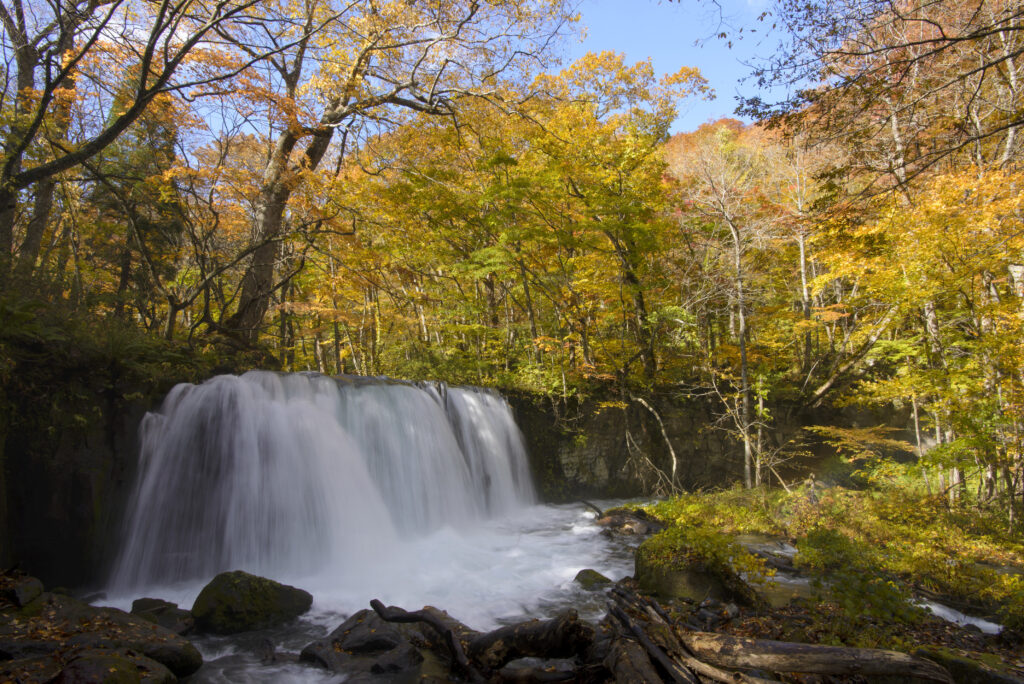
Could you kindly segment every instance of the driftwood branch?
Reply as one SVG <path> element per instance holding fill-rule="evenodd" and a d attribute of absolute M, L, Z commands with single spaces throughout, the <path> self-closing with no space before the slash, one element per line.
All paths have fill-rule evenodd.
<path fill-rule="evenodd" d="M 377 599 L 372 599 L 370 604 L 374 611 L 386 622 L 405 623 L 424 623 L 430 626 L 444 639 L 459 670 L 473 682 L 487 682 L 486 678 L 471 664 L 458 637 L 451 628 L 439 619 L 437 615 L 425 610 L 410 612 L 394 606 L 386 607 Z"/>

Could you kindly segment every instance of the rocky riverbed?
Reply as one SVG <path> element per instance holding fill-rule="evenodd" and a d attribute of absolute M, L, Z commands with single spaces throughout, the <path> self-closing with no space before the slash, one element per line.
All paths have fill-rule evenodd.
<path fill-rule="evenodd" d="M 169 682 L 184 678 L 192 682 L 373 681 L 687 681 L 684 670 L 705 680 L 754 681 L 768 679 L 805 682 L 873 681 L 879 671 L 932 681 L 1011 682 L 1024 673 L 1019 635 L 1006 632 L 994 636 L 937 619 L 926 619 L 906 630 L 904 654 L 853 649 L 806 651 L 822 639 L 815 627 L 830 619 L 827 606 L 807 600 L 747 602 L 728 595 L 713 597 L 653 596 L 623 574 L 620 562 L 600 569 L 565 567 L 571 577 L 558 586 L 574 600 L 559 602 L 551 595 L 514 616 L 473 629 L 459 612 L 408 604 L 398 606 L 370 605 L 341 614 L 308 609 L 313 600 L 305 591 L 236 572 L 220 575 L 191 602 L 180 607 L 162 599 L 134 600 L 131 613 L 108 607 L 96 607 L 66 595 L 46 591 L 36 579 L 11 573 L 0 580 L 0 681 L 41 682 Z M 598 514 L 577 507 L 571 515 L 577 534 L 607 552 L 626 556 L 639 540 L 659 528 L 649 517 L 621 511 L 603 517 L 604 532 L 595 524 Z M 778 550 L 779 563 L 785 564 L 785 542 L 746 540 Z M 527 620 L 529 612 L 543 619 Z"/>

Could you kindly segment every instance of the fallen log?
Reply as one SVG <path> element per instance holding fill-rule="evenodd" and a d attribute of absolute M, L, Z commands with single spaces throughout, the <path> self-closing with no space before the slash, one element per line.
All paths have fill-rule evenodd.
<path fill-rule="evenodd" d="M 634 641 L 620 638 L 614 642 L 604 663 L 608 670 L 612 672 L 616 682 L 658 682 L 662 681 L 642 646 Z"/>
<path fill-rule="evenodd" d="M 470 660 L 492 670 L 497 669 L 509 661 L 523 657 L 560 658 L 572 657 L 582 654 L 594 641 L 594 628 L 579 620 L 576 610 L 570 610 L 551 620 L 534 620 L 511 625 L 474 636 L 466 645 L 467 654 Z"/>
<path fill-rule="evenodd" d="M 699 660 L 680 642 L 667 615 L 658 603 L 652 599 L 643 597 L 618 585 L 613 592 L 613 600 L 642 613 L 650 623 L 650 636 L 618 606 L 610 605 L 609 612 L 633 632 L 651 656 L 652 660 L 659 663 L 672 677 L 674 681 L 698 681 L 697 677 L 726 684 L 767 684 L 774 681 L 742 673 L 726 671 Z M 661 646 L 656 646 L 655 641 L 663 642 Z"/>
<path fill-rule="evenodd" d="M 676 684 L 699 684 L 698 679 L 691 672 L 671 658 L 649 638 L 642 628 L 620 608 L 614 605 L 609 605 L 609 612 L 622 623 L 644 648 L 652 662 L 660 666 Z"/>
<path fill-rule="evenodd" d="M 459 671 L 471 681 L 477 683 L 486 682 L 486 678 L 470 662 L 455 631 L 447 625 L 432 612 L 423 610 L 410 612 L 394 606 L 386 607 L 377 599 L 372 599 L 370 604 L 374 611 L 385 621 L 399 623 L 424 623 L 433 628 L 444 640 Z"/>
<path fill-rule="evenodd" d="M 755 639 L 719 634 L 680 631 L 679 637 L 682 642 L 697 659 L 711 665 L 733 669 L 759 669 L 768 671 L 815 674 L 882 676 L 910 678 L 947 684 L 954 684 L 946 668 L 926 659 L 888 650 L 825 646 Z"/>

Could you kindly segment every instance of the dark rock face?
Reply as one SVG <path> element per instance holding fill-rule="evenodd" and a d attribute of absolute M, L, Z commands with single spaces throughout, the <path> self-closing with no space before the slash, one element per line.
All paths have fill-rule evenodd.
<path fill-rule="evenodd" d="M 134 477 L 138 428 L 145 411 L 157 402 L 164 389 L 129 386 L 118 379 L 98 376 L 78 379 L 73 393 L 71 381 L 54 380 L 53 396 L 7 396 L 13 408 L 6 428 L 0 420 L 0 462 L 4 465 L 5 477 L 0 477 L 0 560 L 6 568 L 15 562 L 49 586 L 80 586 L 101 581 L 116 541 L 111 532 L 119 529 L 118 523 Z"/>
<path fill-rule="evenodd" d="M 131 614 L 136 615 L 146 620 L 159 625 L 177 634 L 182 635 L 186 634 L 194 628 L 194 620 L 190 612 L 179 608 L 176 604 L 159 599 L 151 598 L 142 598 L 134 601 L 132 605 Z"/>
<path fill-rule="evenodd" d="M 542 499 L 555 502 L 575 501 L 581 498 L 626 498 L 651 492 L 658 481 L 646 463 L 636 457 L 640 451 L 661 470 L 671 472 L 671 459 L 661 429 L 651 412 L 637 402 L 601 402 L 605 397 L 596 397 L 582 401 L 572 398 L 565 401 L 545 399 L 513 393 L 507 396 L 526 440 L 535 482 Z M 659 413 L 676 454 L 678 483 L 686 488 L 722 484 L 736 479 L 742 475 L 742 449 L 723 431 L 706 429 L 716 418 L 713 405 L 705 400 L 688 400 L 667 395 L 647 397 L 646 401 Z"/>
<path fill-rule="evenodd" d="M 567 502 L 590 498 L 626 498 L 655 493 L 660 483 L 649 462 L 667 475 L 672 472 L 672 459 L 662 432 L 662 425 L 675 452 L 676 483 L 685 490 L 720 486 L 743 479 L 743 448 L 728 432 L 715 428 L 723 411 L 720 403 L 705 397 L 685 397 L 674 389 L 647 393 L 644 400 L 662 418 L 660 425 L 650 410 L 636 401 L 623 401 L 608 388 L 584 400 L 552 398 L 513 392 L 506 393 L 527 444 L 532 473 L 542 501 Z M 809 412 L 794 405 L 779 403 L 769 407 L 775 423 L 766 435 L 772 447 L 779 447 L 798 434 L 804 425 L 888 425 L 909 430 L 907 415 L 891 411 L 874 413 L 826 407 Z M 835 452 L 821 443 L 810 443 L 807 448 L 821 458 Z"/>
<path fill-rule="evenodd" d="M 308 611 L 312 604 L 312 596 L 306 591 L 241 571 L 232 571 L 219 574 L 203 588 L 197 597 L 191 611 L 197 630 L 218 634 L 233 634 L 278 625 L 294 619 Z"/>
<path fill-rule="evenodd" d="M 390 681 L 407 681 L 414 682 L 419 680 L 424 656 L 406 637 L 398 626 L 385 622 L 372 610 L 362 610 L 353 615 L 325 638 L 307 645 L 300 654 L 300 660 L 318 665 L 334 672 L 348 675 L 357 681 L 371 675 L 387 675 Z"/>
<path fill-rule="evenodd" d="M 60 674 L 68 682 L 103 681 L 144 681 L 163 682 L 190 675 L 202 666 L 202 657 L 191 643 L 173 632 L 117 609 L 93 607 L 66 596 L 44 592 L 22 607 L 10 602 L 0 603 L 0 659 L 7 661 L 0 668 L 0 681 L 49 681 Z M 102 671 L 111 676 L 103 679 L 90 677 Z M 63 671 L 70 667 L 66 676 Z"/>

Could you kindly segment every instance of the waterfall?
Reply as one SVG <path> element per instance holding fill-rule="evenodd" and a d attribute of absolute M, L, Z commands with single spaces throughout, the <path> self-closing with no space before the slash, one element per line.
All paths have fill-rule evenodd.
<path fill-rule="evenodd" d="M 127 510 L 123 542 L 110 584 L 120 590 L 206 580 L 222 570 L 240 569 L 274 578 L 329 572 L 343 578 L 346 569 L 407 539 L 448 527 L 456 529 L 533 504 L 534 497 L 522 437 L 503 398 L 484 390 L 443 386 L 255 371 L 239 376 L 218 376 L 199 385 L 179 384 L 169 393 L 159 412 L 147 414 L 140 428 L 141 452 L 137 479 Z"/>

